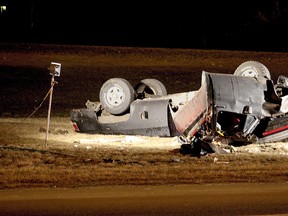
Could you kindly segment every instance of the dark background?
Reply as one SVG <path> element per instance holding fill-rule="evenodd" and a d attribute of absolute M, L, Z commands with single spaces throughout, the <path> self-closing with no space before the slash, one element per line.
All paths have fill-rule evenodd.
<path fill-rule="evenodd" d="M 136 1 L 129 2 L 121 1 L 81 1 L 29 0 L 0 0 L 0 5 L 6 5 L 8 9 L 0 14 L 0 23 L 1 27 L 0 42 L 17 42 L 90 45 L 121 46 L 154 47 L 181 48 L 210 49 L 244 50 L 267 51 L 286 51 L 288 47 L 288 0 L 237 0 L 223 1 L 203 0 L 198 3 L 194 1 L 166 1 L 162 2 Z"/>

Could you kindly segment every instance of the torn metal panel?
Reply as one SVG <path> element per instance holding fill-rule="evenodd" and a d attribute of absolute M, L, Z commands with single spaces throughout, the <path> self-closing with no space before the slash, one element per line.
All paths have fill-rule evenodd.
<path fill-rule="evenodd" d="M 192 137 L 197 131 L 198 130 L 200 125 L 205 121 L 206 114 L 208 110 L 208 96 L 207 85 L 208 85 L 205 73 L 203 71 L 202 78 L 202 83 L 200 88 L 195 94 L 193 97 L 185 106 L 181 107 L 173 117 L 174 122 L 177 129 L 180 133 L 188 137 Z"/>
<path fill-rule="evenodd" d="M 245 107 L 250 107 L 251 113 L 261 119 L 262 113 L 262 105 L 265 101 L 264 93 L 267 89 L 266 82 L 267 79 L 259 77 L 255 78 L 239 76 L 235 76 L 230 74 L 223 74 L 209 73 L 208 75 L 211 80 L 211 85 L 213 93 L 213 101 L 218 111 L 224 110 L 227 111 L 239 113 L 243 113 L 245 111 Z"/>

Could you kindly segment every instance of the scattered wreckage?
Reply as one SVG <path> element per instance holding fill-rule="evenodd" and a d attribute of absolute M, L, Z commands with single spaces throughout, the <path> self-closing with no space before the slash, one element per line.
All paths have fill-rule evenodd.
<path fill-rule="evenodd" d="M 256 61 L 248 61 L 243 63 L 235 70 L 234 74 L 222 74 L 202 71 L 201 87 L 196 91 L 168 94 L 164 85 L 158 79 L 147 79 L 141 80 L 134 89 L 127 80 L 120 78 L 111 78 L 104 83 L 100 90 L 100 102 L 86 101 L 86 108 L 74 109 L 71 113 L 71 120 L 77 132 L 85 133 L 118 134 L 152 136 L 158 136 L 162 137 L 177 136 L 182 144 L 180 151 L 184 153 L 200 154 L 213 152 L 222 153 L 227 153 L 232 146 L 254 143 L 264 143 L 288 140 L 288 78 L 283 75 L 279 76 L 275 84 L 271 78 L 269 70 L 262 64 Z"/>

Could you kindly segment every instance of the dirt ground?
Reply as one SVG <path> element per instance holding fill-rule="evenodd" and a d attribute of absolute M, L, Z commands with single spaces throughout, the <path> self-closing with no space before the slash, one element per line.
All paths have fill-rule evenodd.
<path fill-rule="evenodd" d="M 29 44 L 0 44 L 0 103 L 0 136 L 1 148 L 0 157 L 4 160 L 11 149 L 32 150 L 56 150 L 68 155 L 81 152 L 91 162 L 97 163 L 106 160 L 115 162 L 113 155 L 116 153 L 117 157 L 116 163 L 122 156 L 126 162 L 130 156 L 142 166 L 147 164 L 155 169 L 157 161 L 161 160 L 161 166 L 167 160 L 165 167 L 169 167 L 171 161 L 177 165 L 184 160 L 186 165 L 192 160 L 196 167 L 202 162 L 176 155 L 180 147 L 177 137 L 148 137 L 116 135 L 82 134 L 74 132 L 69 116 L 72 109 L 85 107 L 86 100 L 97 101 L 101 85 L 108 79 L 114 77 L 121 77 L 127 79 L 134 87 L 141 79 L 150 78 L 155 78 L 159 80 L 166 86 L 168 93 L 174 93 L 199 89 L 201 73 L 204 70 L 211 72 L 232 73 L 243 61 L 254 60 L 263 63 L 271 71 L 272 79 L 276 79 L 280 75 L 287 75 L 288 67 L 288 53 L 229 51 L 219 50 L 166 49 L 154 48 L 106 47 Z M 266 144 L 255 144 L 234 148 L 234 154 L 238 155 L 235 160 L 239 160 L 239 154 L 278 156 L 280 164 L 285 164 L 288 154 L 288 143 L 268 143 Z M 47 69 L 52 61 L 62 63 L 61 77 L 55 77 L 58 84 L 54 87 L 51 120 L 51 133 L 49 133 L 47 146 L 45 146 L 48 100 L 43 100 L 49 89 L 51 77 Z M 34 175 L 36 171 L 32 169 L 41 159 L 33 158 L 33 162 L 20 162 L 15 158 L 10 158 L 4 163 L 0 173 L 3 177 L 9 168 L 11 173 L 15 173 L 11 164 L 17 164 L 17 170 L 20 179 L 23 168 L 31 168 Z M 233 161 L 233 159 L 222 158 L 217 155 L 203 160 L 210 161 L 205 166 L 211 169 L 211 164 L 219 164 L 222 168 Z M 15 177 L 13 180 L 15 185 L 9 185 L 9 179 L 2 180 L 2 187 L 23 187 L 34 184 L 31 179 L 20 180 Z M 283 182 L 288 177 L 284 170 L 279 175 L 281 179 L 274 180 Z M 42 186 L 47 182 L 41 179 L 35 183 Z M 166 154 L 169 159 L 159 159 L 161 154 Z M 46 181 L 51 185 L 55 184 L 56 180 Z M 243 181 L 236 173 L 236 181 Z M 91 154 L 98 153 L 92 160 Z M 267 161 L 278 160 L 270 157 Z M 88 185 L 95 180 L 89 179 Z M 76 164 L 71 169 L 77 170 Z M 263 166 L 262 162 L 256 165 Z M 63 169 L 62 164 L 57 166 Z M 40 157 L 34 155 L 30 157 Z M 48 164 L 52 162 L 48 160 Z"/>
<path fill-rule="evenodd" d="M 21 118 L 1 118 L 0 120 L 2 139 L 2 144 L 10 145 L 14 145 L 16 141 L 12 138 L 15 130 L 17 131 L 17 135 L 16 139 L 25 140 L 34 140 L 40 148 L 45 147 L 45 142 L 49 148 L 57 146 L 61 143 L 61 146 L 66 145 L 75 149 L 80 148 L 85 150 L 100 148 L 109 150 L 110 149 L 117 149 L 125 151 L 126 150 L 136 149 L 140 152 L 143 151 L 147 152 L 160 151 L 171 151 L 180 149 L 181 145 L 177 137 L 153 137 L 145 136 L 123 135 L 112 135 L 88 134 L 75 132 L 69 118 L 65 117 L 52 117 L 50 124 L 50 133 L 48 133 L 47 144 L 45 141 L 46 135 L 47 118 L 33 118 L 29 119 Z M 288 156 L 288 142 L 273 142 L 275 143 L 252 144 L 234 147 L 230 152 L 268 155 Z M 7 135 L 12 140 L 7 140 Z"/>

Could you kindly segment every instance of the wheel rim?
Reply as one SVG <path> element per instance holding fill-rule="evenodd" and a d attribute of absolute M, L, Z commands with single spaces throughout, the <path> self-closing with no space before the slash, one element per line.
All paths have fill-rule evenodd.
<path fill-rule="evenodd" d="M 125 95 L 122 88 L 117 87 L 113 86 L 115 87 L 111 87 L 107 92 L 106 99 L 107 99 L 107 103 L 111 105 L 112 106 L 118 106 L 122 103 L 123 103 Z"/>

